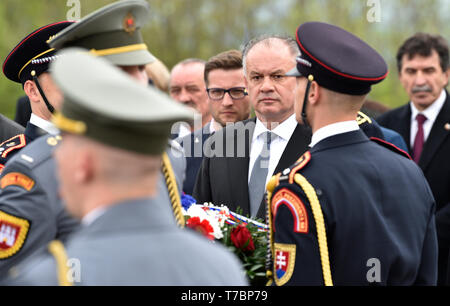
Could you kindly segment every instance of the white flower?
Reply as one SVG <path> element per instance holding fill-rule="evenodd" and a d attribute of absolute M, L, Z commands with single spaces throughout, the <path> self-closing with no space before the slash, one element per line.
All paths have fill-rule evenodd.
<path fill-rule="evenodd" d="M 207 220 L 211 225 L 214 231 L 213 235 L 215 239 L 219 239 L 223 238 L 223 235 L 219 221 L 218 214 L 214 212 L 215 211 L 209 209 L 205 211 L 202 204 L 200 205 L 194 204 L 190 206 L 188 210 L 185 214 L 191 217 L 199 217 L 200 221 Z"/>

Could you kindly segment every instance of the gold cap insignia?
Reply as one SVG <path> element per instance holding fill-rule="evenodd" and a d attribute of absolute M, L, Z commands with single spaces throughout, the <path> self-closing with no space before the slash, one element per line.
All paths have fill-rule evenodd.
<path fill-rule="evenodd" d="M 123 23 L 124 30 L 128 33 L 131 34 L 136 30 L 136 25 L 134 16 L 129 12 L 125 17 Z"/>

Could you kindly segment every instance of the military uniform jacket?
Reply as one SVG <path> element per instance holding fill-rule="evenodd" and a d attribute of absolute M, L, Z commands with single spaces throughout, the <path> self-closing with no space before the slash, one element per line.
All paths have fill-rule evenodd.
<path fill-rule="evenodd" d="M 12 157 L 27 145 L 33 141 L 41 136 L 46 134 L 46 131 L 33 124 L 29 122 L 28 123 L 23 135 L 18 133 L 14 136 L 4 141 L 0 144 L 0 174 L 8 160 L 12 159 Z"/>
<path fill-rule="evenodd" d="M 437 279 L 437 241 L 434 216 L 435 204 L 431 191 L 421 171 L 414 162 L 369 140 L 361 130 L 331 136 L 321 140 L 294 165 L 270 181 L 276 185 L 270 197 L 273 232 L 273 273 L 276 285 L 373 285 L 434 285 Z"/>
<path fill-rule="evenodd" d="M 69 235 L 78 227 L 79 222 L 68 214 L 59 195 L 55 161 L 52 155 L 53 150 L 58 143 L 60 136 L 53 137 L 47 135 L 38 139 L 28 146 L 13 158 L 4 169 L 0 181 L 0 246 L 0 279 L 5 276 L 9 269 L 44 245 L 55 239 L 65 241 Z M 184 177 L 185 162 L 182 150 L 170 141 L 167 152 L 176 180 L 176 187 L 180 193 L 182 181 Z M 159 173 L 157 201 L 166 203 L 170 202 L 164 175 Z M 170 204 L 163 208 L 171 213 L 172 209 Z M 5 237 L 6 241 L 2 242 Z"/>
<path fill-rule="evenodd" d="M 146 198 L 126 201 L 109 207 L 102 215 L 73 235 L 66 245 L 67 260 L 72 260 L 73 285 L 183 285 L 187 286 L 224 285 L 247 285 L 245 275 L 237 258 L 220 245 L 214 244 L 198 234 L 187 229 L 180 229 L 175 225 L 172 214 L 167 209 L 168 203 Z M 17 271 L 19 278 L 9 280 L 6 284 L 21 285 L 55 285 L 59 284 L 57 263 L 47 250 L 42 250 L 41 254 L 23 264 Z"/>
<path fill-rule="evenodd" d="M 59 139 L 47 135 L 38 139 L 11 159 L 5 167 L 0 179 L 0 237 L 0 278 L 5 276 L 8 269 L 24 258 L 29 256 L 41 246 L 56 238 L 63 240 L 78 226 L 78 221 L 69 216 L 60 201 L 58 190 L 58 184 L 54 160 L 52 156 L 52 152 Z"/>
<path fill-rule="evenodd" d="M 0 143 L 2 143 L 15 136 L 24 132 L 24 127 L 13 121 L 1 114 L 0 115 Z"/>

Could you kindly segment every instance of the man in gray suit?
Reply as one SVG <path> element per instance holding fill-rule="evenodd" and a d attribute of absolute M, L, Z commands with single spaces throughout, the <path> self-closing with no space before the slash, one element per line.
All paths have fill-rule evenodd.
<path fill-rule="evenodd" d="M 17 279 L 12 284 L 42 285 L 69 284 L 82 285 L 247 285 L 241 265 L 235 256 L 220 245 L 213 244 L 196 233 L 178 228 L 168 210 L 163 208 L 169 204 L 156 201 L 158 174 L 162 155 L 166 147 L 171 125 L 180 120 L 192 121 L 194 112 L 153 89 L 140 86 L 128 76 L 107 62 L 69 48 L 52 66 L 53 77 L 64 93 L 65 98 L 62 111 L 55 117 L 54 122 L 64 133 L 64 138 L 54 154 L 61 183 L 60 192 L 71 214 L 81 220 L 82 228 L 69 239 L 66 250 L 60 242 L 52 241 L 47 251 L 16 270 Z M 129 101 L 126 105 L 121 102 L 125 99 Z M 142 143 L 141 138 L 149 139 Z"/>
<path fill-rule="evenodd" d="M 78 221 L 69 216 L 62 205 L 58 192 L 58 183 L 52 151 L 59 141 L 61 136 L 46 136 L 38 139 L 24 149 L 10 160 L 4 170 L 0 179 L 0 237 L 9 237 L 6 242 L 0 241 L 0 279 L 6 276 L 8 270 L 42 246 L 54 239 L 64 240 L 78 227 Z M 87 16 L 66 31 L 58 33 L 58 37 L 51 41 L 52 47 L 59 49 L 69 45 L 82 46 L 95 51 L 95 55 L 106 59 L 146 86 L 148 82 L 147 76 L 140 66 L 152 61 L 153 57 L 148 51 L 140 36 L 140 28 L 149 15 L 148 3 L 141 1 L 121 1 L 106 6 Z M 173 209 L 177 221 L 182 227 L 184 221 L 181 210 L 180 195 L 186 165 L 182 150 L 176 144 L 168 143 L 163 159 L 163 164 L 158 181 L 158 201 L 171 203 L 166 208 L 169 212 Z M 106 52 L 102 49 L 106 40 L 111 39 L 111 35 L 117 35 L 118 39 L 112 41 L 117 44 Z M 129 29 L 124 27 L 125 18 L 134 29 L 133 35 L 128 34 Z M 86 43 L 86 38 L 93 36 L 97 38 Z M 130 43 L 128 39 L 135 39 L 134 47 Z M 11 234 L 11 230 L 18 234 L 14 238 Z M 124 99 L 122 103 L 127 104 L 129 99 Z"/>
<path fill-rule="evenodd" d="M 1 114 L 0 115 L 0 143 L 2 143 L 15 136 L 24 132 L 24 127 L 23 127 L 17 123 Z"/>

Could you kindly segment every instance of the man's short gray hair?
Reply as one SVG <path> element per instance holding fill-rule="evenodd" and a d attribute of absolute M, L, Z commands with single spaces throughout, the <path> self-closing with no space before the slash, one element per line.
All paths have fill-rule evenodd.
<path fill-rule="evenodd" d="M 261 43 L 265 43 L 269 47 L 274 40 L 280 40 L 285 43 L 293 57 L 293 61 L 294 59 L 301 54 L 296 41 L 292 37 L 287 35 L 271 34 L 263 34 L 252 39 L 246 43 L 242 49 L 243 61 L 243 70 L 245 75 L 247 74 L 246 65 L 246 59 L 249 52 L 254 46 Z"/>

